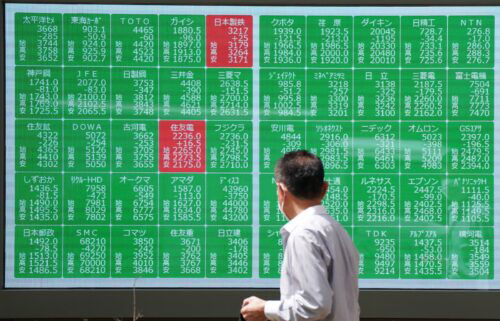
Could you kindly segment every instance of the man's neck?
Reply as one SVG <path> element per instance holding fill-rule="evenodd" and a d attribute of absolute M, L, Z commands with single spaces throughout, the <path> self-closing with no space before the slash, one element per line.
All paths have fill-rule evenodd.
<path fill-rule="evenodd" d="M 289 220 L 291 220 L 308 208 L 314 206 L 321 205 L 321 200 L 303 200 L 297 199 L 292 202 L 291 203 L 289 207 L 290 207 L 288 215 L 287 215 Z"/>

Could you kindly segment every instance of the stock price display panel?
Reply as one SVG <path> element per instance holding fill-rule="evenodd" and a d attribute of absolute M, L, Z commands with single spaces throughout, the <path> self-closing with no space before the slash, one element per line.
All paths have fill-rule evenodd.
<path fill-rule="evenodd" d="M 500 225 L 496 162 L 497 142 L 498 89 L 495 41 L 500 21 L 500 9 L 492 7 L 336 7 L 313 8 L 247 7 L 6 4 L 6 258 L 5 279 L 7 287 L 277 287 L 282 257 L 279 229 L 286 221 L 277 206 L 273 167 L 278 157 L 287 151 L 306 148 L 322 158 L 330 187 L 324 203 L 331 215 L 349 231 L 360 253 L 360 286 L 370 288 L 500 288 Z"/>

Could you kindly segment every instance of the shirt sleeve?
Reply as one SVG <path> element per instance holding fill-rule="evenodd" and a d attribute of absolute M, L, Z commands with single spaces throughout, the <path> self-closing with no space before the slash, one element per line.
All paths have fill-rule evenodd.
<path fill-rule="evenodd" d="M 328 264 L 330 260 L 328 253 L 324 253 L 324 251 L 311 231 L 305 230 L 289 239 L 286 249 L 286 254 L 288 257 L 288 269 L 289 279 L 294 283 L 293 288 L 298 290 L 289 297 L 278 301 L 267 301 L 265 305 L 265 314 L 268 319 L 272 321 L 291 321 L 314 320 L 324 319 L 331 311 L 332 306 L 333 294 L 328 277 Z"/>

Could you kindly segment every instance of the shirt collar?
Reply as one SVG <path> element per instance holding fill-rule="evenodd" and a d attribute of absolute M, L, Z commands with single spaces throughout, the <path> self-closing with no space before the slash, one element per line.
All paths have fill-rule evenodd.
<path fill-rule="evenodd" d="M 298 214 L 292 219 L 288 222 L 280 229 L 280 233 L 282 237 L 284 246 L 287 242 L 288 238 L 295 228 L 301 225 L 300 223 L 305 219 L 311 215 L 325 213 L 326 211 L 323 205 L 316 205 L 307 208 Z"/>

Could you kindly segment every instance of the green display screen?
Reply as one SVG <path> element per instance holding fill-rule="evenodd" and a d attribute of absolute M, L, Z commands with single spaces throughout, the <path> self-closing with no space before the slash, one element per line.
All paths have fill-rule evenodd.
<path fill-rule="evenodd" d="M 359 250 L 361 288 L 500 288 L 500 219 L 496 163 L 498 102 L 495 60 L 500 9 L 483 7 L 405 7 L 248 7 L 7 4 L 6 9 L 6 246 L 5 286 L 9 287 L 277 287 L 283 255 L 280 229 L 287 221 L 278 208 L 273 170 L 276 160 L 289 150 L 306 149 L 322 158 L 329 189 L 324 202 L 329 214 L 344 226 Z"/>

